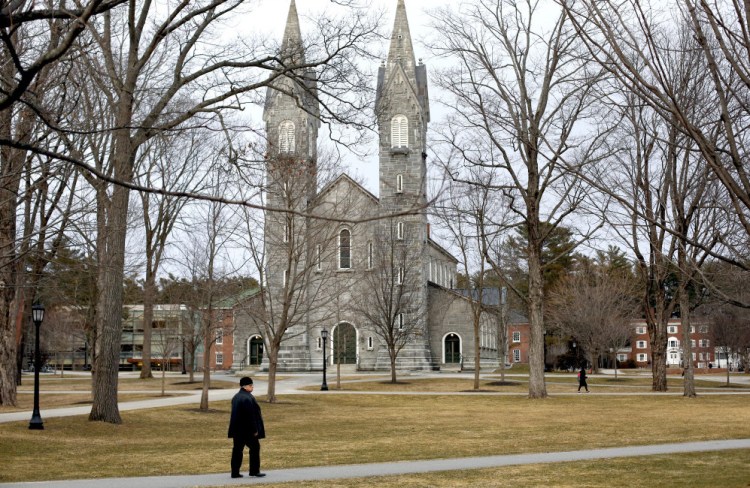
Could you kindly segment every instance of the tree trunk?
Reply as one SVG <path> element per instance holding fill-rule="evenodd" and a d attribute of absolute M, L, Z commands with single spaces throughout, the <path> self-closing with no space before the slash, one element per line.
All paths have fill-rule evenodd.
<path fill-rule="evenodd" d="M 271 341 L 268 353 L 269 366 L 268 375 L 268 380 L 267 403 L 276 403 L 277 399 L 276 394 L 276 377 L 278 360 L 278 356 L 280 345 L 272 341 Z"/>
<path fill-rule="evenodd" d="M 731 353 L 731 348 L 725 348 L 726 354 L 727 355 L 726 368 L 727 373 L 726 374 L 726 385 L 730 387 L 730 375 L 729 360 Z"/>
<path fill-rule="evenodd" d="M 482 312 L 474 311 L 474 321 L 473 325 L 474 333 L 474 348 L 475 366 L 473 388 L 476 391 L 480 389 L 480 371 L 481 361 L 480 338 L 480 316 L 476 316 Z M 482 290 L 479 289 L 480 302 L 481 304 L 481 296 Z"/>
<path fill-rule="evenodd" d="M 504 294 L 502 289 L 498 289 L 499 295 L 501 302 L 500 307 L 497 311 L 497 319 L 498 323 L 497 340 L 498 354 L 500 362 L 501 383 L 505 383 L 505 365 L 507 361 L 507 338 L 506 315 L 506 305 L 504 302 Z"/>
<path fill-rule="evenodd" d="M 210 373 L 211 375 L 210 367 L 211 347 L 213 343 L 213 327 L 210 325 L 213 324 L 213 316 L 210 319 L 210 324 L 205 328 L 204 339 L 203 371 L 202 391 L 200 405 L 200 411 L 208 411 L 209 392 L 210 382 Z M 213 313 L 209 306 L 209 316 Z"/>
<path fill-rule="evenodd" d="M 143 306 L 143 332 L 142 369 L 140 375 L 140 379 L 146 379 L 153 378 L 151 367 L 151 353 L 152 333 L 154 301 L 156 291 L 155 280 L 155 275 L 147 269 L 147 275 L 144 283 Z"/>
<path fill-rule="evenodd" d="M 690 325 L 691 321 L 690 317 L 689 300 L 683 283 L 680 290 L 680 300 L 681 324 L 683 331 L 682 337 L 683 345 L 683 359 L 684 373 L 683 377 L 684 391 L 683 396 L 693 398 L 697 396 L 695 387 L 694 376 L 694 368 L 692 356 L 692 345 L 690 337 Z"/>
<path fill-rule="evenodd" d="M 17 220 L 17 199 L 25 157 L 25 152 L 2 146 L 0 150 L 0 188 L 2 192 L 0 199 L 0 405 L 17 405 L 17 385 L 20 372 L 17 365 L 18 348 L 22 334 L 18 329 L 17 315 L 21 310 L 13 310 L 21 305 L 19 298 L 24 296 L 22 292 L 17 292 L 15 288 L 17 277 L 17 250 L 16 246 Z M 31 117 L 27 110 L 21 110 L 15 136 L 13 132 L 13 109 L 7 109 L 0 113 L 0 137 L 8 139 L 18 138 L 23 142 L 28 142 L 30 133 Z M 12 63 L 6 62 L 6 67 L 10 67 Z"/>
<path fill-rule="evenodd" d="M 528 264 L 529 268 L 529 310 L 530 332 L 529 361 L 529 398 L 535 399 L 547 397 L 544 374 L 545 366 L 545 339 L 543 317 L 543 283 L 541 265 L 541 246 L 536 237 L 534 232 L 529 232 Z"/>
<path fill-rule="evenodd" d="M 660 316 L 656 321 L 649 321 L 648 326 L 649 332 L 651 339 L 652 363 L 652 391 L 661 392 L 667 391 L 666 370 L 666 345 L 667 341 L 666 332 L 666 321 Z"/>
<path fill-rule="evenodd" d="M 392 385 L 397 383 L 396 362 L 396 356 L 393 352 L 390 356 L 391 376 L 391 381 Z"/>
<path fill-rule="evenodd" d="M 98 341 L 94 380 L 92 385 L 93 395 L 93 402 L 89 420 L 118 424 L 122 422 L 117 403 L 117 393 L 122 325 L 124 268 L 125 245 L 127 230 L 127 218 L 129 198 L 129 190 L 120 186 L 113 186 L 112 197 L 106 213 L 106 222 L 100 222 L 99 229 L 105 236 L 97 242 L 105 244 L 97 249 L 99 257 L 97 312 Z M 132 173 L 132 162 L 129 137 L 119 137 L 115 159 L 116 177 L 130 182 Z"/>

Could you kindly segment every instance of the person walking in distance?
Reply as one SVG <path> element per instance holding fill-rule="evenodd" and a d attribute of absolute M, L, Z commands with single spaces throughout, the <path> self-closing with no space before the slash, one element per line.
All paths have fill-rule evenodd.
<path fill-rule="evenodd" d="M 266 438 L 260 406 L 252 394 L 253 388 L 253 380 L 248 377 L 244 377 L 240 379 L 240 390 L 233 398 L 228 434 L 228 438 L 233 438 L 233 447 L 231 459 L 231 478 L 241 478 L 240 470 L 242 464 L 243 452 L 246 445 L 249 449 L 249 476 L 262 477 L 266 475 L 260 472 L 260 439 Z"/>
<path fill-rule="evenodd" d="M 586 379 L 587 379 L 586 371 L 585 366 L 582 366 L 580 371 L 578 374 L 579 385 L 578 389 L 578 393 L 582 392 L 580 391 L 583 386 L 588 394 L 589 391 Z"/>

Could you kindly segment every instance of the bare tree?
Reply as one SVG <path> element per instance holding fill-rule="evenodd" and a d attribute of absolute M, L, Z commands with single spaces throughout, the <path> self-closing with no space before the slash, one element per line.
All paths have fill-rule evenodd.
<path fill-rule="evenodd" d="M 12 0 L 0 4 L 0 37 L 2 49 L 0 56 L 4 59 L 5 70 L 0 77 L 0 111 L 6 111 L 15 103 L 21 100 L 28 91 L 32 92 L 31 100 L 41 92 L 34 89 L 34 84 L 41 73 L 66 55 L 81 34 L 85 31 L 87 24 L 95 15 L 100 14 L 127 2 L 127 0 L 94 0 L 87 2 L 77 2 L 75 7 L 67 5 L 65 1 L 47 2 L 46 8 L 39 8 L 38 3 L 21 0 Z M 35 38 L 33 42 L 18 35 L 20 31 L 35 32 Z"/>
<path fill-rule="evenodd" d="M 212 160 L 201 153 L 211 147 L 219 155 L 222 153 L 209 142 L 211 138 L 203 131 L 193 130 L 171 136 L 165 134 L 151 141 L 144 154 L 146 160 L 141 163 L 135 181 L 143 180 L 142 186 L 149 187 L 161 186 L 177 192 L 195 190 L 201 183 L 201 174 L 206 174 L 210 168 L 200 168 L 201 164 Z M 140 378 L 151 378 L 151 336 L 154 300 L 156 295 L 156 281 L 171 234 L 188 199 L 165 195 L 155 195 L 145 192 L 140 193 L 143 212 L 145 237 L 145 268 L 143 304 L 144 308 L 143 339 L 143 367 Z"/>
<path fill-rule="evenodd" d="M 750 86 L 750 72 L 745 61 L 750 53 L 750 36 L 747 30 L 750 5 L 740 2 L 730 3 L 692 0 L 663 2 L 656 5 L 644 0 L 606 1 L 582 0 L 559 0 L 594 58 L 643 103 L 674 125 L 682 137 L 689 138 L 712 174 L 723 186 L 731 203 L 727 206 L 744 229 L 745 239 L 750 232 L 750 183 L 745 162 L 748 154 L 746 117 L 748 113 L 747 91 Z M 702 60 L 692 66 L 699 68 L 686 74 L 691 78 L 707 85 L 703 93 L 712 93 L 706 100 L 712 101 L 696 109 L 696 100 L 674 76 L 675 52 L 686 53 L 686 46 L 675 42 L 679 29 L 688 29 L 684 38 L 690 38 L 689 55 Z M 742 248 L 732 248 L 733 239 L 726 239 L 724 249 L 714 252 L 716 256 L 747 269 Z M 696 78 L 696 71 L 706 74 Z"/>
<path fill-rule="evenodd" d="M 70 166 L 42 156 L 38 157 L 27 151 L 3 145 L 0 149 L 0 238 L 0 338 L 0 404 L 15 404 L 16 385 L 20 378 L 18 366 L 21 359 L 18 346 L 24 342 L 24 335 L 17 335 L 17 325 L 30 314 L 28 304 L 36 298 L 39 281 L 46 266 L 54 258 L 64 242 L 64 234 L 73 217 L 78 179 L 72 172 Z M 0 136 L 55 148 L 60 142 L 41 122 L 37 112 L 28 105 L 18 103 L 6 110 L 0 111 Z M 46 70 L 36 77 L 32 87 L 40 92 L 36 98 L 37 110 L 43 105 L 45 114 L 52 118 L 59 118 L 71 107 L 67 100 L 68 90 L 54 81 L 62 72 Z M 30 33 L 17 32 L 13 35 L 21 37 Z M 2 68 L 7 70 L 10 62 L 5 62 Z"/>
<path fill-rule="evenodd" d="M 373 34 L 373 26 L 361 16 L 336 22 L 320 23 L 316 39 L 309 48 L 304 73 L 297 73 L 298 64 L 284 62 L 277 56 L 278 50 L 259 45 L 230 49 L 211 43 L 210 39 L 221 20 L 232 14 L 245 3 L 240 0 L 184 0 L 163 9 L 157 9 L 149 2 L 129 1 L 126 9 L 105 13 L 87 30 L 95 45 L 81 54 L 92 68 L 90 75 L 93 83 L 107 94 L 107 112 L 114 115 L 114 123 L 101 129 L 112 135 L 104 171 L 94 171 L 108 195 L 99 201 L 99 252 L 101 256 L 97 318 L 100 322 L 99 353 L 94 380 L 94 404 L 89 419 L 121 423 L 116 398 L 117 371 L 115 358 L 119 355 L 122 297 L 121 289 L 129 198 L 138 153 L 150 139 L 163 132 L 191 125 L 208 125 L 214 123 L 216 114 L 232 108 L 240 108 L 244 100 L 282 75 L 306 90 L 311 74 L 320 79 L 320 87 L 314 94 L 315 98 L 335 99 L 337 104 L 321 112 L 320 117 L 344 122 L 353 121 L 361 100 L 357 96 L 363 86 L 356 77 L 356 53 L 360 52 L 359 44 Z M 89 170 L 95 169 L 82 163 Z"/>
<path fill-rule="evenodd" d="M 275 386 L 281 348 L 285 341 L 309 341 L 312 332 L 336 317 L 334 303 L 340 297 L 331 289 L 349 289 L 338 280 L 349 280 L 350 276 L 336 276 L 337 237 L 340 231 L 336 218 L 342 218 L 363 204 L 358 198 L 357 183 L 348 179 L 334 187 L 333 178 L 338 170 L 338 161 L 322 154 L 315 161 L 283 154 L 265 159 L 262 170 L 255 173 L 256 185 L 243 185 L 252 192 L 261 187 L 265 193 L 253 196 L 276 210 L 267 210 L 262 216 L 243 208 L 243 231 L 241 241 L 259 275 L 260 291 L 257 299 L 250 302 L 244 310 L 264 340 L 269 373 L 267 402 L 276 402 Z M 326 215 L 325 219 L 306 217 L 305 214 Z M 324 189 L 318 195 L 317 188 L 321 183 Z M 266 179 L 266 183 L 260 184 L 261 178 Z"/>
<path fill-rule="evenodd" d="M 632 321 L 637 315 L 637 302 L 632 280 L 620 275 L 606 273 L 601 270 L 592 270 L 564 278 L 550 294 L 548 305 L 548 320 L 567 334 L 573 336 L 589 356 L 589 361 L 593 368 L 597 368 L 600 356 L 608 353 L 611 348 L 615 352 L 626 344 L 632 333 Z"/>
<path fill-rule="evenodd" d="M 448 233 L 451 247 L 458 250 L 460 265 L 468 278 L 465 291 L 468 299 L 471 312 L 474 338 L 473 342 L 474 368 L 474 390 L 480 390 L 481 343 L 482 329 L 485 324 L 482 319 L 488 310 L 484 302 L 484 293 L 486 270 L 487 240 L 483 238 L 484 234 L 485 216 L 490 210 L 490 187 L 454 183 L 449 190 L 449 196 L 443 198 L 438 215 Z M 476 178 L 475 181 L 482 181 L 483 178 Z M 491 175 L 485 176 L 491 179 Z"/>
<path fill-rule="evenodd" d="M 382 222 L 373 238 L 372 255 L 372 266 L 365 274 L 362 280 L 366 292 L 357 294 L 352 303 L 353 310 L 359 315 L 372 327 L 375 334 L 386 346 L 390 364 L 391 383 L 397 383 L 397 359 L 402 350 L 419 332 L 419 323 L 412 318 L 423 306 L 418 295 L 419 285 L 419 261 L 415 259 L 414 252 L 399 235 L 399 223 L 392 219 Z"/>
<path fill-rule="evenodd" d="M 544 377 L 543 268 L 541 254 L 544 243 L 554 229 L 568 221 L 587 195 L 587 188 L 570 173 L 596 160 L 603 134 L 592 124 L 582 129 L 594 114 L 595 100 L 594 88 L 602 70 L 581 55 L 576 34 L 566 13 L 561 11 L 552 22 L 546 23 L 550 5 L 529 1 L 477 0 L 461 4 L 458 12 L 444 8 L 433 13 L 434 25 L 440 36 L 432 45 L 434 51 L 455 61 L 455 66 L 439 74 L 436 83 L 453 97 L 449 107 L 453 110 L 445 140 L 458 152 L 460 165 L 480 166 L 497 174 L 493 189 L 502 195 L 515 217 L 517 226 L 524 228 L 528 236 L 528 294 L 525 298 L 529 313 L 531 336 L 529 355 L 530 369 L 529 398 L 543 398 L 547 395 Z M 455 168 L 450 174 L 456 179 L 462 179 L 460 171 Z M 590 233 L 583 230 L 581 239 Z"/>
<path fill-rule="evenodd" d="M 711 324 L 711 340 L 714 348 L 720 350 L 726 356 L 727 368 L 726 384 L 730 385 L 730 368 L 729 362 L 733 356 L 743 355 L 747 357 L 748 337 L 750 333 L 750 318 L 748 318 L 746 310 L 729 305 L 726 305 L 719 308 L 709 315 Z"/>
<path fill-rule="evenodd" d="M 166 382 L 166 371 L 171 368 L 171 359 L 174 353 L 176 353 L 181 343 L 181 337 L 179 328 L 180 324 L 176 321 L 168 321 L 162 323 L 156 328 L 155 333 L 156 344 L 161 357 L 161 396 L 165 396 Z M 146 360 L 144 356 L 143 363 L 145 366 Z M 151 361 L 151 357 L 149 357 L 149 362 Z"/>

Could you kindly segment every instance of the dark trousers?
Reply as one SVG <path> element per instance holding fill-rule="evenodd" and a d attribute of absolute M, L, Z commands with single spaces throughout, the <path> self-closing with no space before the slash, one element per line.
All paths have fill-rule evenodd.
<path fill-rule="evenodd" d="M 588 388 L 586 380 L 579 380 L 579 385 L 578 390 L 579 392 L 582 387 L 585 387 L 586 391 L 588 391 Z"/>
<path fill-rule="evenodd" d="M 260 472 L 260 442 L 256 437 L 248 438 L 238 437 L 234 437 L 234 440 L 231 461 L 231 473 L 235 475 L 240 473 L 243 456 L 243 452 L 246 445 L 249 449 L 249 474 L 253 475 Z"/>

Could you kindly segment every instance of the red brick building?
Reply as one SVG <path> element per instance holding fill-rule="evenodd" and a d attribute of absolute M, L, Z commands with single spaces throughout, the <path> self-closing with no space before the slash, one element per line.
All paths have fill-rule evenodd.
<path fill-rule="evenodd" d="M 617 356 L 619 362 L 623 363 L 632 359 L 639 368 L 649 368 L 652 360 L 651 347 L 647 327 L 645 320 L 640 320 L 633 323 L 633 332 L 631 340 L 631 347 L 618 351 Z M 716 361 L 715 348 L 711 342 L 710 327 L 706 322 L 699 322 L 690 326 L 690 335 L 693 366 L 697 368 L 708 368 L 710 363 L 714 367 L 719 366 Z M 684 367 L 683 358 L 683 330 L 680 318 L 669 319 L 667 327 L 667 348 L 666 353 L 667 367 L 676 368 Z"/>

